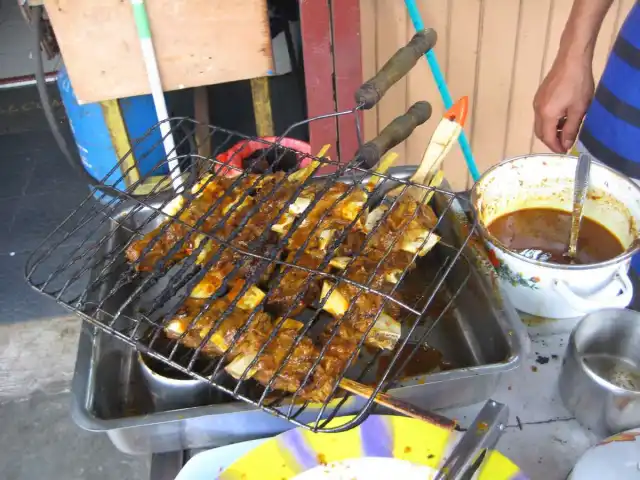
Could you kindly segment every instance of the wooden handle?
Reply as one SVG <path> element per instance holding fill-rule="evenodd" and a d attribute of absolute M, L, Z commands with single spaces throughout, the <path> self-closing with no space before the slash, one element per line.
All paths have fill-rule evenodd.
<path fill-rule="evenodd" d="M 449 429 L 453 429 L 457 424 L 455 421 L 431 412 L 427 412 L 408 403 L 383 393 L 378 393 L 374 400 L 378 404 L 404 415 Z M 343 378 L 338 385 L 344 390 L 367 399 L 371 398 L 374 390 L 370 387 L 349 379 Z"/>
<path fill-rule="evenodd" d="M 354 160 L 365 168 L 373 168 L 379 161 L 382 156 L 389 150 L 409 137 L 415 128 L 425 122 L 430 118 L 432 111 L 431 105 L 425 101 L 416 102 L 404 115 L 398 117 L 382 130 L 378 137 L 362 145 L 356 153 Z"/>
<path fill-rule="evenodd" d="M 390 87 L 406 75 L 423 55 L 433 48 L 437 40 L 437 35 L 434 29 L 426 29 L 415 34 L 409 43 L 400 49 L 389 59 L 378 73 L 372 78 L 363 84 L 356 92 L 355 97 L 357 105 L 361 105 L 365 109 L 369 109 L 376 105 Z"/>

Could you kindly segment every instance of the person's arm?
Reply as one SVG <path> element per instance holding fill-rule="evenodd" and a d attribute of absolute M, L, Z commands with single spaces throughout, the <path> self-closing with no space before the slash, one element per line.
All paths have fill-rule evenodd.
<path fill-rule="evenodd" d="M 575 0 L 568 20 L 562 35 L 557 56 L 550 71 L 539 88 L 534 99 L 535 123 L 535 135 L 555 153 L 565 153 L 574 143 L 582 120 L 593 97 L 594 87 L 592 64 L 595 46 L 602 23 L 614 0 Z M 557 136 L 557 129 L 560 120 L 566 117 L 560 140 Z"/>

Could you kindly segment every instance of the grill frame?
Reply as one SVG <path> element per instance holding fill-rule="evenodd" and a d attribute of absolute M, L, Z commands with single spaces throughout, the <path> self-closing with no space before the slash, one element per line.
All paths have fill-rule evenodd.
<path fill-rule="evenodd" d="M 124 312 L 126 306 L 132 303 L 132 296 L 124 301 L 114 318 L 105 323 L 101 309 L 104 304 L 105 297 L 96 305 L 92 305 L 89 292 L 84 291 L 73 299 L 65 298 L 69 285 L 78 282 L 83 274 L 89 271 L 93 272 L 91 283 L 95 286 L 91 289 L 95 293 L 104 288 L 106 277 L 104 268 L 101 274 L 96 275 L 94 267 L 96 263 L 89 262 L 86 268 L 75 274 L 65 284 L 62 289 L 52 291 L 49 287 L 54 279 L 62 273 L 58 268 L 50 273 L 48 279 L 44 282 L 39 282 L 35 279 L 34 275 L 45 259 L 56 249 L 64 245 L 77 231 L 85 229 L 87 224 L 103 215 L 106 221 L 114 221 L 123 228 L 127 228 L 125 222 L 114 215 L 114 211 L 118 209 L 123 201 L 130 202 L 139 207 L 153 210 L 157 219 L 162 213 L 162 208 L 166 207 L 171 200 L 173 196 L 167 192 L 151 192 L 151 196 L 139 197 L 134 194 L 138 185 L 134 185 L 120 196 L 115 196 L 104 203 L 100 211 L 97 207 L 89 212 L 96 215 L 85 214 L 79 221 L 78 225 L 70 229 L 68 224 L 80 210 L 71 214 L 45 241 L 34 253 L 27 264 L 26 271 L 28 281 L 38 290 L 54 298 L 60 303 L 78 314 L 85 320 L 119 339 L 124 341 L 140 351 L 158 359 L 179 370 L 195 378 L 205 379 L 221 390 L 237 398 L 250 403 L 279 416 L 316 431 L 333 431 L 344 430 L 360 423 L 367 415 L 373 403 L 373 397 L 368 400 L 352 421 L 336 429 L 326 429 L 322 427 L 340 411 L 340 406 L 349 400 L 349 394 L 345 395 L 338 405 L 325 414 L 329 401 L 321 408 L 314 425 L 298 422 L 297 419 L 305 409 L 306 405 L 299 406 L 292 402 L 286 402 L 282 404 L 287 409 L 286 413 L 281 409 L 266 404 L 269 388 L 265 389 L 260 399 L 251 398 L 241 392 L 243 385 L 243 380 L 239 381 L 234 389 L 230 390 L 217 383 L 215 372 L 208 378 L 190 370 L 206 339 L 194 354 L 190 364 L 186 369 L 172 358 L 177 350 L 177 343 L 169 357 L 165 358 L 153 349 L 153 341 L 147 346 L 139 337 L 138 327 L 145 322 L 155 324 L 152 320 L 141 317 L 137 320 L 127 318 Z M 427 311 L 430 304 L 444 283 L 449 272 L 462 253 L 476 227 L 475 223 L 471 223 L 466 237 L 459 247 L 447 246 L 453 249 L 454 255 L 446 270 L 439 279 L 428 300 L 423 308 L 418 309 L 400 302 L 390 296 L 394 293 L 373 292 L 385 296 L 386 300 L 394 302 L 417 317 L 402 345 L 405 347 L 419 320 Z M 349 182 L 355 188 L 373 174 L 368 171 L 355 165 L 345 165 L 323 159 L 319 159 L 305 154 L 305 158 L 319 161 L 323 167 L 335 168 L 334 173 L 310 181 Z M 434 191 L 441 199 L 446 199 L 444 211 L 438 213 L 438 227 L 443 217 L 447 215 L 454 202 L 466 204 L 466 199 L 462 196 L 443 189 L 436 189 L 413 184 L 405 179 L 392 177 L 388 175 L 377 175 L 381 177 L 379 188 L 388 188 L 399 186 L 406 190 L 410 187 L 415 186 L 425 192 Z M 99 251 L 90 247 L 83 252 L 82 247 L 93 245 L 91 242 L 97 241 L 98 246 L 102 246 L 109 233 L 96 240 L 91 240 L 95 233 L 92 229 L 88 228 L 88 235 L 81 241 L 80 245 L 69 257 L 70 264 L 67 268 L 78 262 L 89 258 L 91 253 Z M 399 350 L 375 388 L 375 393 L 386 389 L 397 379 L 391 378 L 390 373 L 399 357 Z M 190 154 L 192 165 L 197 165 L 202 171 L 202 164 L 208 164 L 212 168 L 225 166 L 215 160 L 218 153 L 214 153 L 213 159 L 207 159 Z M 220 133 L 227 135 L 228 139 L 235 138 L 252 141 L 256 139 L 208 125 L 210 137 Z M 154 271 L 156 276 L 148 276 L 142 279 L 142 284 L 137 286 L 134 295 L 141 292 L 145 285 L 152 283 L 162 275 L 163 264 L 156 264 Z M 188 127 L 186 131 L 194 132 L 198 124 L 191 119 L 172 119 L 172 129 L 185 129 L 185 123 Z M 294 263 L 272 259 L 254 251 L 244 251 L 243 254 L 255 258 L 272 261 L 290 268 L 302 268 Z M 274 143 L 264 142 L 267 147 L 265 155 L 271 150 L 282 151 L 277 161 L 281 159 L 284 153 L 299 153 Z M 117 252 L 110 251 L 103 255 L 104 259 L 110 259 L 111 267 L 123 257 L 123 251 Z M 314 274 L 332 279 L 337 282 L 353 282 L 343 276 L 317 271 Z M 114 169 L 102 180 L 102 184 L 115 186 L 119 181 Z M 129 335 L 122 333 L 127 330 L 116 324 L 118 319 L 126 321 L 133 321 L 136 325 Z M 121 277 L 122 281 L 117 283 L 115 288 L 111 287 L 111 295 L 116 294 L 118 290 L 133 280 L 129 274 Z M 81 205 L 80 209 L 89 204 L 95 195 L 105 196 L 104 192 L 93 191 Z M 362 292 L 372 293 L 370 286 L 372 276 L 367 285 L 358 285 Z M 237 249 L 226 240 L 217 238 L 218 243 L 228 248 Z M 439 320 L 455 299 L 456 293 L 438 318 Z M 308 322 L 307 327 L 298 335 L 303 336 L 311 326 L 312 322 Z M 209 233 L 195 228 L 200 233 L 211 237 Z M 365 336 L 360 339 L 360 348 L 364 344 Z M 162 328 L 156 328 L 155 338 L 159 333 Z M 226 142 L 222 142 L 218 150 L 223 149 Z M 312 368 L 318 367 L 319 357 Z M 160 204 L 152 203 L 162 197 Z M 283 206 L 283 213 L 293 199 L 289 203 Z M 124 177 L 128 172 L 124 169 L 121 172 Z M 59 233 L 63 233 L 63 239 L 57 238 Z M 351 357 L 350 362 L 354 360 L 355 350 Z M 179 267 L 186 270 L 188 266 L 183 265 Z M 195 275 L 189 281 L 199 278 Z M 301 222 L 303 218 L 298 218 L 296 222 Z M 198 253 L 192 253 L 191 257 L 195 257 Z M 337 383 L 332 395 L 337 391 Z M 141 178 L 140 183 L 144 182 L 146 178 Z M 316 310 L 320 313 L 321 304 Z M 236 300 L 243 294 L 242 290 Z M 220 369 L 221 361 L 216 368 Z M 250 285 L 246 282 L 245 289 Z M 402 278 L 407 273 L 403 271 Z M 294 407 L 299 407 L 294 413 Z M 333 330 L 334 337 L 337 330 Z M 430 329 L 424 336 L 428 336 Z M 382 307 L 376 317 L 381 313 Z M 404 361 L 409 362 L 410 357 Z M 53 243 L 53 249 L 49 244 Z M 219 325 L 223 319 L 219 319 Z M 373 325 L 372 321 L 369 331 Z M 301 185 L 300 190 L 305 186 Z M 428 237 L 423 244 L 427 242 Z M 275 330 L 272 335 L 276 334 Z"/>

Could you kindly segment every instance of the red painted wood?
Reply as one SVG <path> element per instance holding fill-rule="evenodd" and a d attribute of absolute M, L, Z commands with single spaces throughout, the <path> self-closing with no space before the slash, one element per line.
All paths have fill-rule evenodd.
<path fill-rule="evenodd" d="M 335 87 L 336 91 L 337 107 L 339 111 L 345 111 L 355 107 L 354 93 L 363 81 L 361 54 L 360 23 L 360 0 L 332 0 L 332 16 L 334 48 Z M 338 118 L 338 133 L 341 162 L 348 162 L 353 158 L 358 147 L 357 133 L 354 114 Z M 360 114 L 361 129 L 363 127 L 362 114 Z"/>
<path fill-rule="evenodd" d="M 336 107 L 334 98 L 333 75 L 333 60 L 331 50 L 331 20 L 329 0 L 302 0 L 300 4 L 300 8 L 302 43 L 307 99 L 308 118 L 334 112 Z M 330 144 L 331 148 L 328 154 L 332 159 L 336 159 L 338 135 L 337 130 L 337 122 L 335 118 L 313 121 L 309 125 L 311 147 L 314 154 L 318 152 L 324 144 Z"/>

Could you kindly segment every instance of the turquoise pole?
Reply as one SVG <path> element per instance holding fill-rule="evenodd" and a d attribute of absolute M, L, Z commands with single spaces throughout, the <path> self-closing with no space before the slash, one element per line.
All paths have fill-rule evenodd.
<path fill-rule="evenodd" d="M 449 108 L 454 104 L 445 79 L 434 52 L 430 50 L 425 55 L 436 84 L 442 98 L 445 108 Z M 474 181 L 476 181 L 480 178 L 480 174 L 475 163 L 469 142 L 463 130 L 459 138 L 459 142 L 464 155 L 467 166 Z M 406 7 L 416 31 L 424 30 L 424 25 L 415 0 L 405 0 Z"/>

